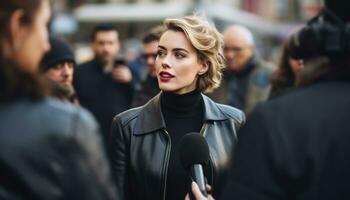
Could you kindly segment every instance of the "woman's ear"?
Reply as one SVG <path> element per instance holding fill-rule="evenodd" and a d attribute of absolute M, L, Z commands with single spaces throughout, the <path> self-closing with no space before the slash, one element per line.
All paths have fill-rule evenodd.
<path fill-rule="evenodd" d="M 20 47 L 23 41 L 26 36 L 27 30 L 26 31 L 27 26 L 24 26 L 21 22 L 21 20 L 24 15 L 24 14 L 23 10 L 19 9 L 18 9 L 11 15 L 9 23 L 9 31 L 10 37 L 9 44 L 12 51 L 17 51 Z"/>
<path fill-rule="evenodd" d="M 199 71 L 198 74 L 199 76 L 202 75 L 208 71 L 209 67 L 209 62 L 207 61 L 202 63 L 202 67 Z"/>

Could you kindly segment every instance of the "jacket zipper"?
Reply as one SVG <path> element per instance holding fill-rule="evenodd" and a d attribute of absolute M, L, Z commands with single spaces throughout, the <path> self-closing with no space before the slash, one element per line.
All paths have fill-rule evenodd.
<path fill-rule="evenodd" d="M 163 184 L 163 195 L 162 193 L 163 198 L 161 199 L 165 200 L 166 196 L 166 186 L 167 178 L 168 166 L 170 157 L 169 156 L 171 149 L 171 138 L 169 137 L 169 133 L 164 129 L 165 134 L 168 140 L 167 139 L 168 143 L 168 148 L 166 148 L 166 154 L 165 161 L 163 165 L 163 176 L 162 176 L 164 181 Z"/>
<path fill-rule="evenodd" d="M 211 170 L 211 179 L 212 179 L 210 183 L 211 188 L 212 186 L 212 191 L 210 192 L 213 192 L 214 188 L 213 189 L 214 177 L 214 166 L 212 161 L 213 159 L 211 154 L 209 150 L 209 162 Z M 202 137 L 205 137 L 205 133 L 207 125 L 208 124 L 204 123 L 200 131 L 200 134 L 204 136 Z"/>

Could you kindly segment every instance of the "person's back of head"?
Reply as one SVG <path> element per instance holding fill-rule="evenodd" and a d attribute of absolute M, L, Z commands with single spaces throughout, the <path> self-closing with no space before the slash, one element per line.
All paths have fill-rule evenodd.
<path fill-rule="evenodd" d="M 349 57 L 350 49 L 350 43 L 348 42 L 350 39 L 350 20 L 350 14 L 348 14 L 343 10 L 346 8 L 350 8 L 348 3 L 339 0 L 333 1 L 326 1 L 325 7 L 319 14 L 308 22 L 306 26 L 294 34 L 293 33 L 289 47 L 291 52 L 291 56 L 296 59 L 304 59 L 304 70 L 301 71 L 300 76 L 299 85 L 306 85 L 322 79 L 341 79 L 350 80 L 350 61 Z"/>
<path fill-rule="evenodd" d="M 0 4 L 0 85 L 0 102 L 7 102 L 16 100 L 20 98 L 27 98 L 33 100 L 41 99 L 47 94 L 47 89 L 43 81 L 36 74 L 41 57 L 50 47 L 46 38 L 47 34 L 46 26 L 50 16 L 49 2 L 46 0 L 28 0 L 26 1 L 16 0 L 10 1 L 1 1 Z"/>
<path fill-rule="evenodd" d="M 296 72 L 294 72 L 293 67 L 294 69 L 293 64 L 296 65 L 298 61 L 299 60 L 295 60 L 290 57 L 290 52 L 288 47 L 290 38 L 287 38 L 283 43 L 281 56 L 279 61 L 277 69 L 271 74 L 270 81 L 271 83 L 270 98 L 283 94 L 287 91 L 294 87 L 296 79 Z"/>
<path fill-rule="evenodd" d="M 332 11 L 334 13 L 341 19 L 346 22 L 350 22 L 350 16 L 349 12 L 350 8 L 350 3 L 349 1 L 339 0 L 325 0 L 325 7 Z"/>

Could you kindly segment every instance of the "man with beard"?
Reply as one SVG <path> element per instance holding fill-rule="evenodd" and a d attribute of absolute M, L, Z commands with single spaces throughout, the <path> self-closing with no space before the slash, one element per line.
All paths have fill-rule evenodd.
<path fill-rule="evenodd" d="M 120 47 L 118 32 L 112 25 L 106 24 L 102 24 L 95 27 L 91 36 L 91 47 L 95 55 L 93 59 L 78 66 L 74 75 L 74 85 L 81 104 L 84 107 L 91 111 L 99 123 L 105 141 L 107 140 L 112 119 L 115 115 L 128 109 L 131 103 L 133 94 L 132 73 L 122 60 L 117 60 L 117 57 Z"/>
<path fill-rule="evenodd" d="M 76 105 L 79 105 L 79 101 L 76 97 L 74 89 L 72 84 L 75 61 L 73 52 L 69 45 L 64 41 L 58 38 L 54 37 L 50 37 L 49 41 L 51 47 L 50 51 L 46 53 L 42 60 L 40 67 L 40 71 L 44 76 L 48 78 L 51 91 L 51 95 L 60 99 L 64 101 L 70 102 Z"/>

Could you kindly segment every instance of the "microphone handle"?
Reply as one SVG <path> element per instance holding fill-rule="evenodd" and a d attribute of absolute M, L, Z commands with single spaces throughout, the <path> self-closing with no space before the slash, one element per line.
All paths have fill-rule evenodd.
<path fill-rule="evenodd" d="M 194 164 L 192 167 L 192 177 L 193 179 L 197 184 L 199 188 L 199 189 L 204 196 L 207 197 L 208 195 L 206 191 L 206 183 L 203 171 L 203 168 L 201 164 Z"/>

